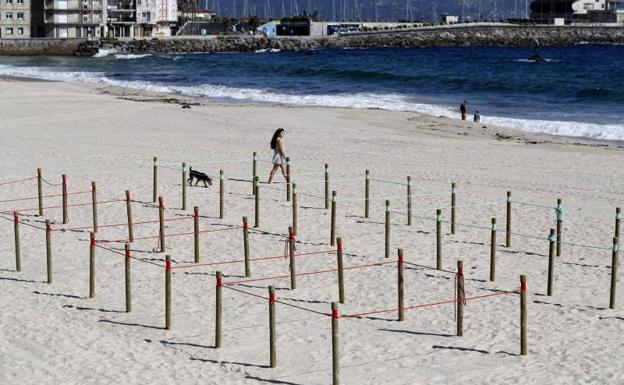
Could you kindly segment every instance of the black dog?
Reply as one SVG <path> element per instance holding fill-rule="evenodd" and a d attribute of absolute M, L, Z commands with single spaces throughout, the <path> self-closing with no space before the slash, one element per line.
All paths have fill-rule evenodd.
<path fill-rule="evenodd" d="M 194 179 L 196 180 L 195 185 L 196 186 L 201 181 L 203 182 L 204 186 L 204 187 L 208 187 L 208 185 L 212 185 L 212 179 L 206 174 L 201 172 L 195 171 L 190 166 L 189 171 L 189 176 L 188 180 L 187 180 L 190 186 L 194 185 L 192 183 Z"/>

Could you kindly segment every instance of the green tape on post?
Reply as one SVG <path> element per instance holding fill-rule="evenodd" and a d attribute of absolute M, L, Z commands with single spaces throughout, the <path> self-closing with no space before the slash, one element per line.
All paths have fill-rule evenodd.
<path fill-rule="evenodd" d="M 563 221 L 565 217 L 565 213 L 563 207 L 563 205 L 559 204 L 555 209 L 555 210 L 557 216 L 557 220 L 562 221 Z"/>

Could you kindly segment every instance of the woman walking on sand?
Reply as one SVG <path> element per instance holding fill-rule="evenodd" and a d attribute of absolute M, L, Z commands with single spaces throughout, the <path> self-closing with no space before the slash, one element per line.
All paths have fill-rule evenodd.
<path fill-rule="evenodd" d="M 284 128 L 280 128 L 275 131 L 271 140 L 270 146 L 274 151 L 273 160 L 273 167 L 270 173 L 268 181 L 269 185 L 273 180 L 274 176 L 278 169 L 281 168 L 282 174 L 286 180 L 286 171 L 284 165 L 286 161 L 285 147 L 284 140 Z"/>

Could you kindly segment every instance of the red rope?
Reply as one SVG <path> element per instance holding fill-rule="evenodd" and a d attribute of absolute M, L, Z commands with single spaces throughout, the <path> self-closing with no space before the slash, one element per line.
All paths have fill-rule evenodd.
<path fill-rule="evenodd" d="M 397 311 L 401 308 L 395 307 L 390 309 L 378 310 L 342 315 L 341 317 L 345 318 L 352 317 L 358 317 L 375 314 L 379 314 L 393 312 Z M 510 291 L 471 297 L 465 297 L 462 299 L 464 301 L 481 299 L 517 293 L 519 289 L 515 289 Z M 455 300 L 450 300 L 424 304 L 415 305 L 402 308 L 404 310 L 441 305 L 457 303 L 461 300 Z"/>
<path fill-rule="evenodd" d="M 33 177 L 26 178 L 24 179 L 16 180 L 0 183 L 0 187 L 1 186 L 18 183 L 30 180 L 36 179 L 39 177 L 35 176 Z"/>
<path fill-rule="evenodd" d="M 23 221 L 18 220 L 19 223 L 27 226 L 35 228 L 41 230 L 46 230 L 46 228 L 44 227 L 39 227 Z M 15 222 L 15 218 L 12 219 L 4 217 L 5 216 L 0 216 L 0 218 L 13 222 Z M 4 215 L 4 212 L 3 213 Z"/>
<path fill-rule="evenodd" d="M 116 254 L 123 256 L 126 258 L 131 258 L 145 263 L 154 265 L 163 268 L 167 267 L 166 266 L 153 262 L 149 261 L 126 254 L 125 252 L 123 253 L 113 249 L 109 248 L 103 246 L 98 244 L 101 241 L 97 240 L 96 240 L 94 246 L 98 247 L 113 253 Z"/>
<path fill-rule="evenodd" d="M 259 298 L 265 300 L 272 301 L 287 306 L 313 313 L 325 316 L 329 316 L 329 314 L 321 312 L 311 309 L 277 300 L 274 298 L 269 298 L 256 294 L 245 291 L 232 287 L 227 286 L 223 286 L 223 287 L 245 294 Z"/>
<path fill-rule="evenodd" d="M 0 203 L 13 202 L 19 201 L 34 200 L 38 199 L 38 195 L 34 197 L 18 198 L 5 200 L 1 200 Z M 90 192 L 92 191 L 85 191 L 81 192 L 77 192 L 69 193 L 66 195 L 74 195 L 85 194 Z M 64 195 L 62 194 L 56 194 L 54 195 L 47 195 L 41 197 L 43 198 L 60 197 Z"/>
<path fill-rule="evenodd" d="M 287 278 L 291 277 L 290 273 L 289 275 L 278 276 L 259 278 L 256 279 L 242 280 L 230 282 L 225 282 L 224 285 L 230 285 L 243 283 L 263 281 L 266 280 Z M 384 262 L 362 265 L 348 267 L 341 270 L 349 270 L 374 266 L 379 266 L 392 263 L 393 265 L 397 261 L 390 261 L 388 262 Z M 293 276 L 304 276 L 320 274 L 340 271 L 336 268 L 334 269 L 330 269 L 318 271 L 301 273 L 296 274 Z"/>
<path fill-rule="evenodd" d="M 215 262 L 199 264 L 190 264 L 184 265 L 174 266 L 171 268 L 190 268 L 206 266 L 223 265 L 228 264 L 241 263 L 245 262 L 245 259 L 241 259 L 237 260 L 233 260 L 220 262 Z M 250 262 L 268 260 L 281 258 L 281 259 L 285 258 L 281 254 L 280 256 L 276 256 L 262 257 L 249 259 Z M 336 251 L 334 250 L 330 250 L 328 251 L 323 251 L 306 253 L 296 254 L 294 255 L 295 257 L 299 256 L 303 256 L 328 253 Z"/>

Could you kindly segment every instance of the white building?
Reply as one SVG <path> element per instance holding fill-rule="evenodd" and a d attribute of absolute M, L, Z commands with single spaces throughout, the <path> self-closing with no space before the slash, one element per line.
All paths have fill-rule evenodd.
<path fill-rule="evenodd" d="M 171 36 L 171 27 L 175 26 L 177 22 L 178 9 L 176 0 L 157 0 L 157 27 L 156 36 Z"/>

